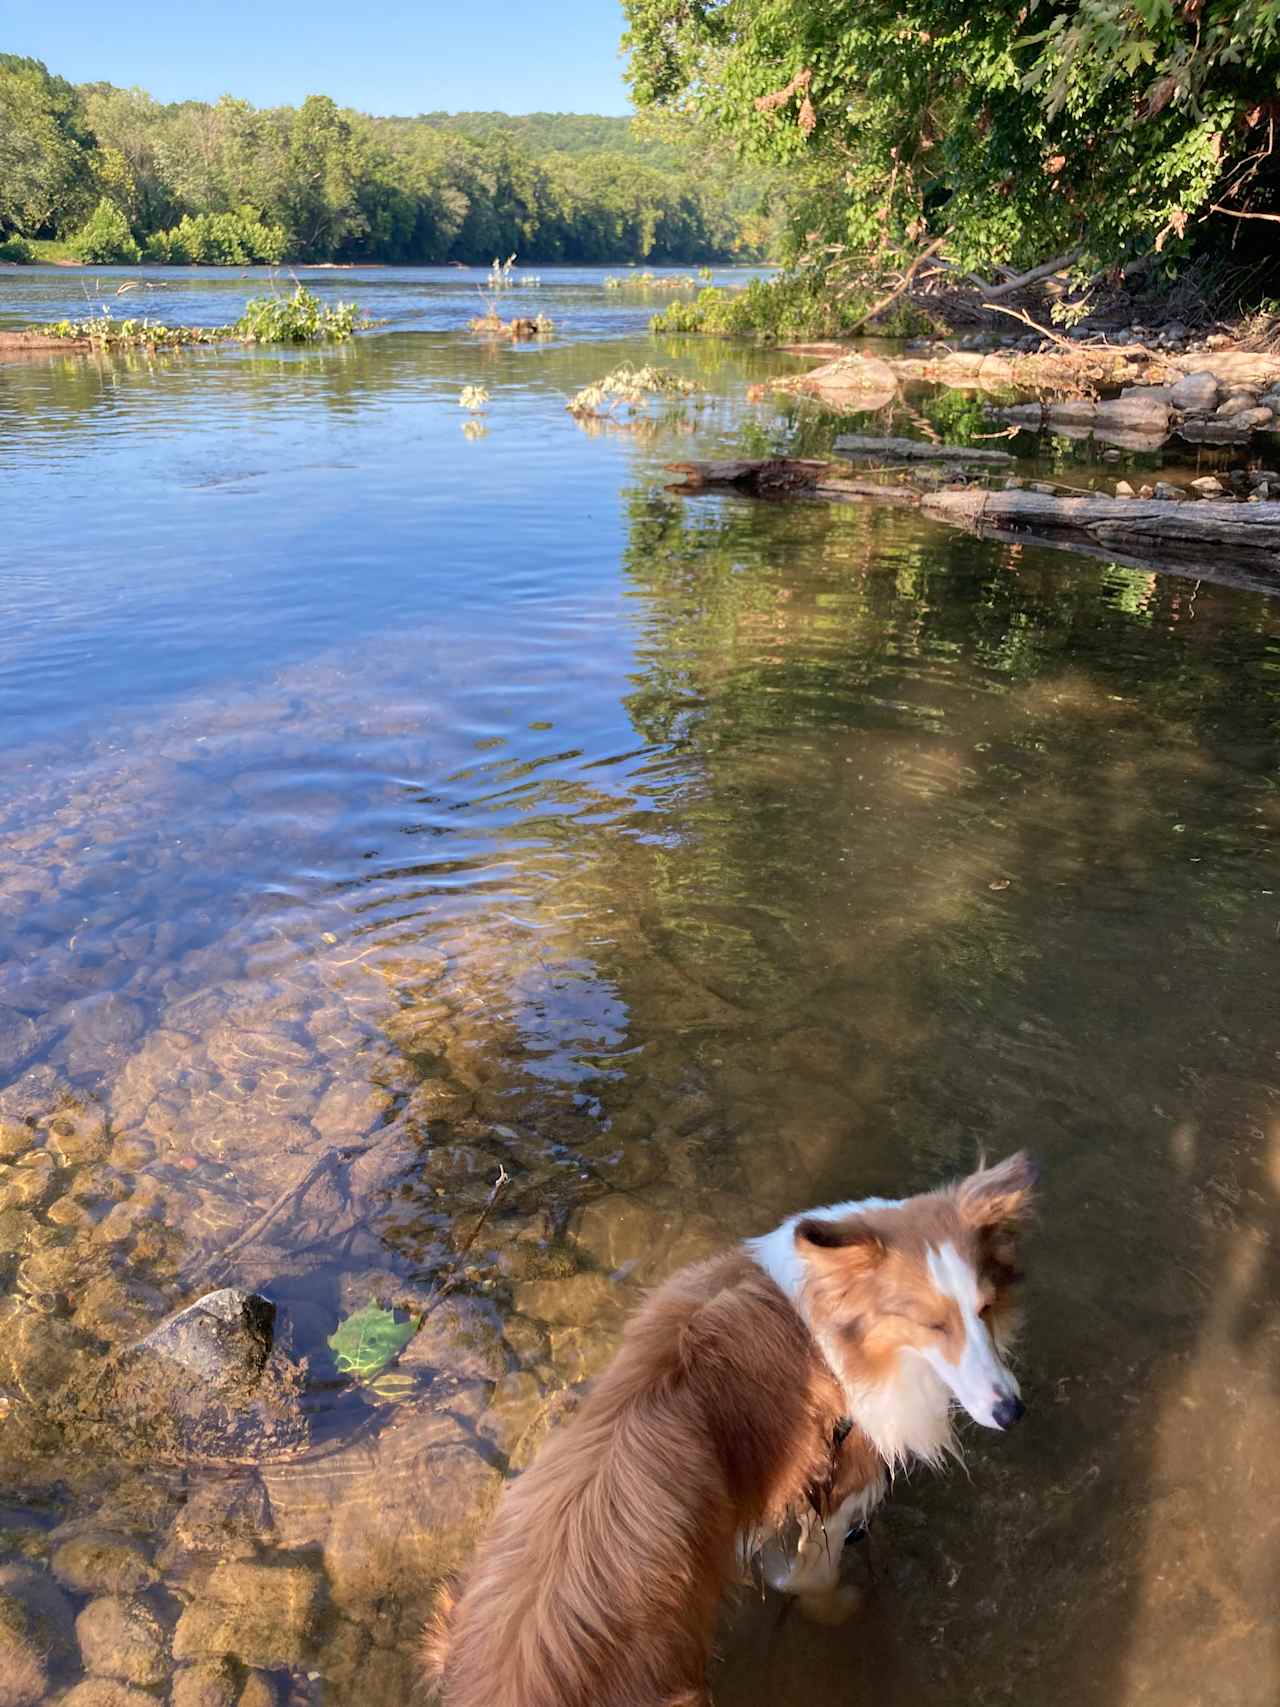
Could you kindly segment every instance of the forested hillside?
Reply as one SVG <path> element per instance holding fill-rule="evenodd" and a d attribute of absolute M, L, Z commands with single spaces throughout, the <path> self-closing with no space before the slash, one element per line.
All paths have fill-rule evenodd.
<path fill-rule="evenodd" d="M 728 146 L 688 132 L 635 134 L 628 119 L 586 115 L 497 113 L 380 118 L 341 108 L 321 94 L 296 107 L 258 109 L 229 95 L 216 102 L 157 103 L 146 92 L 99 83 L 72 85 L 35 60 L 0 54 L 0 257 L 27 258 L 31 240 L 62 239 L 80 259 L 226 263 L 328 260 L 485 263 L 515 253 L 524 262 L 691 262 L 761 255 L 770 241 L 769 171 L 741 169 Z"/>

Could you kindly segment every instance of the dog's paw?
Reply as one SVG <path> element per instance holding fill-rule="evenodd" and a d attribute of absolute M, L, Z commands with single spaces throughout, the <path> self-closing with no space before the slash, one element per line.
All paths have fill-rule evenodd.
<path fill-rule="evenodd" d="M 797 1596 L 797 1604 L 803 1615 L 812 1622 L 829 1626 L 842 1624 L 858 1611 L 862 1603 L 861 1592 L 852 1585 L 837 1585 L 831 1589 Z"/>

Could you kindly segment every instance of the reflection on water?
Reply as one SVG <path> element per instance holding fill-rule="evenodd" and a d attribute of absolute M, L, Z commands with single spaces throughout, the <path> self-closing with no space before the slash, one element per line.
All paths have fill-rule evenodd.
<path fill-rule="evenodd" d="M 619 352 L 568 342 L 535 355 L 418 335 L 315 356 L 24 367 L 4 374 L 0 470 L 21 473 L 16 552 L 1 574 L 0 703 L 8 732 L 0 768 L 0 1266 L 0 1503 L 0 1623 L 49 1676 L 28 1699 L 52 1699 L 89 1664 L 148 1689 L 221 1677 L 224 1699 L 400 1703 L 434 1579 L 463 1559 L 488 1504 L 609 1354 L 622 1312 L 661 1274 L 806 1203 L 918 1185 L 1024 1142 L 1047 1164 L 1046 1213 L 1029 1255 L 1028 1424 L 1012 1439 L 971 1438 L 968 1475 L 903 1483 L 851 1575 L 874 1578 L 864 1616 L 839 1632 L 810 1630 L 772 1601 L 742 1606 L 728 1631 L 716 1698 L 731 1707 L 831 1697 L 889 1702 L 1260 1703 L 1275 1696 L 1278 1160 L 1276 614 L 1263 598 L 941 532 L 901 513 L 671 497 L 660 479 L 679 434 L 581 436 L 562 400 Z M 186 1464 L 81 1425 L 76 1405 L 105 1358 L 217 1283 L 267 1292 L 292 1353 L 308 1360 L 309 1451 Z M 369 1301 L 426 1325 L 378 1382 L 344 1380 L 328 1340 Z M 735 443 L 747 383 L 783 360 L 706 344 L 671 349 L 716 391 L 706 441 Z M 495 396 L 483 442 L 464 437 L 455 392 L 481 375 Z M 500 1167 L 511 1182 L 472 1239 Z"/>

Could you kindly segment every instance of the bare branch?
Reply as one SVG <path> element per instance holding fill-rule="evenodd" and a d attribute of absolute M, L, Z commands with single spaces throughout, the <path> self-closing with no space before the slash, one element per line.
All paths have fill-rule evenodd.
<path fill-rule="evenodd" d="M 1249 219 L 1280 223 L 1280 214 L 1260 212 L 1248 212 L 1228 208 L 1219 204 L 1210 204 L 1210 211 L 1224 214 L 1237 219 Z"/>
<path fill-rule="evenodd" d="M 1081 246 L 1077 246 L 1070 251 L 997 285 L 989 286 L 975 278 L 975 283 L 985 301 L 991 302 L 1016 293 L 1020 290 L 1062 271 L 1074 263 L 1081 253 Z"/>
<path fill-rule="evenodd" d="M 855 322 L 848 330 L 854 332 L 859 330 L 907 292 L 918 269 L 940 249 L 951 233 L 949 229 L 925 248 L 912 263 L 898 285 Z"/>

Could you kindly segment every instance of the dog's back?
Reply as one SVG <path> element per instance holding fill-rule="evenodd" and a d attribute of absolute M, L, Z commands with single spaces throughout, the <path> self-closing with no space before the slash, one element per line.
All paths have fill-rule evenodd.
<path fill-rule="evenodd" d="M 700 1707 L 706 1700 L 705 1671 L 720 1593 L 734 1574 L 738 1537 L 779 1518 L 829 1471 L 830 1420 L 842 1409 L 834 1381 L 790 1303 L 748 1255 L 739 1251 L 679 1273 L 654 1295 L 628 1326 L 618 1355 L 572 1422 L 550 1440 L 532 1467 L 510 1486 L 460 1593 L 446 1595 L 426 1644 L 428 1666 L 439 1679 L 445 1707 Z"/>

